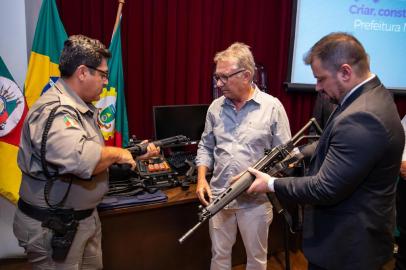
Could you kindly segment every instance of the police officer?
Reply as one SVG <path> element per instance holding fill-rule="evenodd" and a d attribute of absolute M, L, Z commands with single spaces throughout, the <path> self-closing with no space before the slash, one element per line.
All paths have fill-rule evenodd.
<path fill-rule="evenodd" d="M 91 102 L 99 99 L 103 88 L 108 82 L 108 68 L 107 63 L 110 53 L 101 42 L 82 35 L 76 35 L 69 38 L 65 43 L 61 55 L 59 68 L 62 77 L 44 94 L 40 97 L 30 110 L 24 122 L 18 155 L 18 164 L 22 172 L 22 181 L 20 189 L 20 198 L 14 221 L 14 234 L 26 252 L 33 269 L 102 269 L 101 234 L 101 226 L 96 207 L 108 189 L 108 167 L 114 163 L 129 164 L 135 169 L 135 162 L 129 150 L 113 147 L 104 146 L 104 140 L 97 124 L 97 111 Z M 157 148 L 150 143 L 146 156 L 157 154 Z"/>

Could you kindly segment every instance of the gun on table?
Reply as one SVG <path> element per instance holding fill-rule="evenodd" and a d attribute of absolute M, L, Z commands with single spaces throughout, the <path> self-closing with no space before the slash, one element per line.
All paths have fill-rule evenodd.
<path fill-rule="evenodd" d="M 147 147 L 149 143 L 153 143 L 156 147 L 165 147 L 170 145 L 174 145 L 184 143 L 190 141 L 186 136 L 182 135 L 178 135 L 176 136 L 175 136 L 163 139 L 145 143 L 135 144 L 128 147 L 126 149 L 130 151 L 133 156 L 138 156 L 146 153 L 147 151 Z"/>
<path fill-rule="evenodd" d="M 278 146 L 267 152 L 265 156 L 255 163 L 252 167 L 260 171 L 270 174 L 271 176 L 275 176 L 288 168 L 290 164 L 298 162 L 297 158 L 290 153 L 298 143 L 303 139 L 311 137 L 314 138 L 314 136 L 305 136 L 304 133 L 310 126 L 314 125 L 319 132 L 323 132 L 314 117 L 298 132 L 294 136 L 291 140 L 284 144 Z M 182 244 L 191 234 L 207 220 L 213 216 L 241 194 L 251 185 L 255 178 L 250 172 L 245 171 L 237 181 L 232 184 L 222 193 L 206 207 L 200 206 L 200 211 L 198 214 L 198 223 L 178 240 Z M 284 210 L 281 206 L 277 198 L 271 194 L 267 194 L 277 213 L 281 214 Z"/>
<path fill-rule="evenodd" d="M 136 144 L 130 142 L 130 144 L 126 149 L 131 153 L 134 158 L 137 156 L 143 155 L 143 154 L 147 153 L 147 147 L 149 143 L 153 143 L 156 147 L 166 147 L 171 145 L 175 145 L 188 142 L 191 140 L 189 138 L 183 135 L 178 135 L 176 136 L 170 137 L 163 139 L 150 142 Z M 119 177 L 121 177 L 126 174 L 129 174 L 131 170 L 131 165 L 129 164 L 112 164 L 114 165 L 110 166 L 110 171 L 117 175 Z"/>

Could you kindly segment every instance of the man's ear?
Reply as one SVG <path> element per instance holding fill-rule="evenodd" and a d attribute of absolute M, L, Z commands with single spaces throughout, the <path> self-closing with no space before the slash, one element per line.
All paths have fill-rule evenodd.
<path fill-rule="evenodd" d="M 86 78 L 88 74 L 87 73 L 89 72 L 87 67 L 83 65 L 81 65 L 75 70 L 74 74 L 78 79 L 80 81 L 84 81 Z"/>
<path fill-rule="evenodd" d="M 243 72 L 243 76 L 244 80 L 246 80 L 250 82 L 252 76 L 253 76 L 249 70 L 247 70 Z"/>
<path fill-rule="evenodd" d="M 353 71 L 351 66 L 347 64 L 342 64 L 338 72 L 338 76 L 344 81 L 349 81 L 351 78 Z"/>

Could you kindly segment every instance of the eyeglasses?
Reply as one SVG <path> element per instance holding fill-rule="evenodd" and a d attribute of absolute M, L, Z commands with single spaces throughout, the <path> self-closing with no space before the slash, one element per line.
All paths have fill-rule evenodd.
<path fill-rule="evenodd" d="M 238 74 L 245 71 L 245 69 L 242 69 L 238 70 L 228 75 L 222 74 L 221 75 L 215 74 L 213 75 L 213 79 L 214 79 L 216 83 L 220 80 L 223 84 L 225 84 L 227 83 L 229 78 Z"/>
<path fill-rule="evenodd" d="M 102 78 L 107 80 L 109 79 L 109 75 L 108 71 L 104 71 L 89 65 L 84 65 L 87 67 L 98 72 L 100 73 L 98 74 L 100 74 Z"/>

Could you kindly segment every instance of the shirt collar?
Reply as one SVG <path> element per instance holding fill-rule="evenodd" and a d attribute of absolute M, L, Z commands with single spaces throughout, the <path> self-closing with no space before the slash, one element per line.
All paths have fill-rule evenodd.
<path fill-rule="evenodd" d="M 259 88 L 253 83 L 252 84 L 252 88 L 254 88 L 254 91 L 252 97 L 249 99 L 248 99 L 246 103 L 250 103 L 253 102 L 259 104 L 261 104 L 261 99 L 260 95 L 261 95 Z M 230 99 L 226 98 L 225 97 L 223 105 L 224 104 L 228 104 L 226 105 L 234 106 L 234 105 Z"/>
<path fill-rule="evenodd" d="M 366 83 L 376 77 L 375 73 L 374 75 L 373 73 L 371 76 L 354 87 L 346 94 L 340 103 L 340 105 L 341 107 L 344 103 L 355 91 L 356 90 L 362 85 Z"/>
<path fill-rule="evenodd" d="M 63 95 L 60 98 L 61 105 L 69 105 L 77 109 L 83 114 L 89 113 L 93 114 L 95 110 L 95 108 L 92 104 L 88 104 L 83 101 L 68 85 L 61 77 L 56 83 L 55 86 Z"/>
<path fill-rule="evenodd" d="M 261 99 L 261 91 L 253 82 L 252 86 L 254 87 L 254 92 L 250 100 L 252 100 L 257 103 L 260 104 L 261 104 L 263 99 Z"/>

